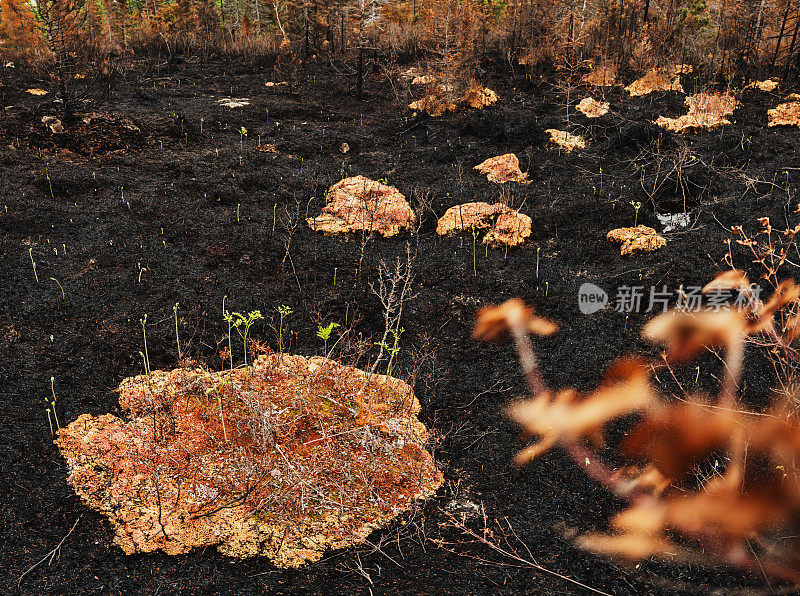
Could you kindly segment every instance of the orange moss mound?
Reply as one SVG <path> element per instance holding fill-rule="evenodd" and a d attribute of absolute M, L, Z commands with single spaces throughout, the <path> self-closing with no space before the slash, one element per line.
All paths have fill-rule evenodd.
<path fill-rule="evenodd" d="M 602 116 L 608 113 L 610 106 L 608 102 L 598 101 L 592 98 L 588 97 L 583 99 L 577 104 L 576 108 L 585 115 L 590 118 L 594 118 Z"/>
<path fill-rule="evenodd" d="M 519 161 L 515 154 L 510 153 L 490 158 L 473 168 L 486 176 L 489 181 L 498 183 L 515 182 L 526 184 L 530 183 L 526 173 L 522 173 L 519 167 Z"/>
<path fill-rule="evenodd" d="M 666 240 L 658 234 L 653 228 L 639 224 L 637 227 L 620 228 L 609 231 L 607 235 L 607 241 L 621 244 L 621 256 L 629 256 L 639 252 L 651 252 L 663 248 L 666 244 Z"/>
<path fill-rule="evenodd" d="M 772 109 L 768 109 L 768 127 L 783 126 L 800 126 L 800 101 L 791 101 L 779 105 Z"/>
<path fill-rule="evenodd" d="M 371 532 L 410 507 L 415 500 L 434 494 L 443 480 L 424 444 L 429 434 L 416 417 L 420 407 L 410 387 L 398 379 L 368 373 L 319 357 L 263 355 L 252 366 L 216 373 L 198 369 L 162 370 L 124 380 L 119 387 L 121 405 L 127 417 L 83 415 L 60 431 L 56 443 L 69 467 L 68 481 L 86 504 L 108 517 L 115 531 L 115 542 L 128 554 L 161 550 L 169 554 L 184 553 L 195 547 L 217 545 L 220 552 L 234 557 L 267 556 L 278 567 L 295 567 L 320 558 L 326 549 L 345 547 L 362 541 Z"/>
<path fill-rule="evenodd" d="M 656 120 L 656 124 L 670 131 L 683 133 L 688 132 L 696 132 L 706 130 L 711 130 L 731 123 L 724 117 L 733 113 L 738 104 L 734 96 L 728 93 L 700 93 L 689 97 L 684 101 L 689 108 L 689 113 L 674 119 L 661 116 Z"/>
<path fill-rule="evenodd" d="M 668 73 L 652 68 L 649 72 L 626 87 L 625 90 L 632 96 L 642 96 L 659 91 L 676 91 L 683 92 L 677 73 Z"/>
<path fill-rule="evenodd" d="M 493 247 L 522 245 L 531 234 L 532 221 L 530 217 L 501 203 L 490 204 L 483 202 L 471 202 L 450 207 L 438 221 L 437 232 L 440 236 L 449 236 L 473 230 L 489 230 L 483 238 L 482 243 Z"/>
<path fill-rule="evenodd" d="M 473 84 L 466 89 L 461 97 L 457 97 L 450 86 L 436 85 L 432 91 L 425 97 L 409 104 L 409 108 L 417 112 L 423 112 L 433 117 L 437 117 L 469 108 L 476 109 L 482 109 L 497 102 L 499 98 L 494 91 L 479 84 Z"/>
<path fill-rule="evenodd" d="M 583 80 L 588 83 L 595 86 L 611 86 L 616 82 L 617 76 L 617 67 L 611 64 L 602 64 L 583 77 Z"/>
<path fill-rule="evenodd" d="M 410 229 L 415 222 L 416 217 L 405 197 L 395 188 L 359 175 L 341 180 L 329 189 L 326 199 L 327 203 L 319 216 L 305 220 L 312 229 L 330 234 L 345 234 L 363 231 L 378 233 L 385 237 L 396 236 L 400 231 Z"/>
<path fill-rule="evenodd" d="M 747 85 L 744 89 L 755 89 L 764 92 L 770 92 L 775 91 L 779 86 L 781 82 L 774 80 L 770 80 L 760 81 L 754 81 Z"/>
<path fill-rule="evenodd" d="M 570 152 L 576 149 L 586 149 L 586 140 L 579 135 L 574 135 L 568 132 L 555 129 L 547 129 L 545 132 L 550 136 L 550 143 L 568 152 Z"/>

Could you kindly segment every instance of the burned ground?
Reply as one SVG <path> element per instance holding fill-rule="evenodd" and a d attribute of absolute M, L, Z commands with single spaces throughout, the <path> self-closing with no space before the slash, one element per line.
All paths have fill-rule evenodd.
<path fill-rule="evenodd" d="M 482 346 L 469 339 L 474 313 L 480 306 L 520 296 L 562 327 L 556 335 L 538 341 L 544 373 L 553 386 L 593 387 L 615 355 L 646 349 L 637 334 L 650 315 L 602 311 L 588 317 L 578 312 L 577 287 L 589 280 L 611 292 L 624 285 L 702 285 L 723 268 L 731 224 L 757 229 L 757 217 L 770 216 L 775 226 L 797 223 L 795 191 L 800 173 L 797 127 L 768 128 L 766 110 L 783 102 L 784 94 L 748 92 L 725 128 L 698 135 L 675 135 L 655 126 L 657 116 L 684 114 L 683 95 L 667 91 L 630 99 L 622 89 L 592 95 L 611 104 L 611 113 L 593 121 L 570 109 L 570 130 L 589 139 L 588 149 L 568 154 L 547 147 L 546 128 L 566 129 L 564 99 L 545 82 L 484 80 L 502 98 L 495 106 L 441 118 L 413 117 L 383 78 L 370 80 L 363 103 L 348 95 L 348 81 L 313 66 L 303 74 L 296 96 L 264 82 L 279 80 L 271 69 L 249 64 L 172 64 L 155 71 L 133 66 L 113 97 L 90 110 L 130 118 L 142 134 L 79 144 L 52 139 L 41 118 L 59 111 L 51 96 L 33 97 L 24 90 L 47 83 L 21 68 L 4 71 L 0 123 L 0 314 L 0 385 L 3 389 L 0 452 L 3 463 L 0 566 L 4 589 L 16 589 L 18 578 L 61 540 L 81 516 L 55 561 L 41 563 L 19 582 L 23 593 L 414 593 L 585 593 L 585 588 L 531 568 L 501 565 L 512 562 L 462 536 L 447 512 L 477 529 L 484 523 L 469 503 L 483 507 L 489 520 L 505 520 L 541 566 L 602 591 L 617 594 L 695 592 L 762 586 L 763 580 L 729 571 L 647 564 L 633 570 L 577 550 L 569 539 L 577 531 L 599 530 L 620 505 L 596 487 L 557 449 L 521 470 L 509 465 L 519 446 L 516 429 L 503 419 L 502 405 L 525 390 L 511 349 Z M 176 366 L 172 305 L 179 301 L 180 333 L 190 356 L 218 370 L 225 327 L 220 308 L 269 312 L 282 303 L 294 308 L 284 327 L 291 353 L 318 354 L 317 324 L 357 321 L 355 329 L 378 340 L 383 323 L 377 299 L 368 291 L 379 261 L 404 257 L 407 242 L 417 249 L 415 295 L 404 314 L 399 366 L 409 372 L 422 353 L 434 354 L 414 387 L 422 405 L 421 420 L 440 437 L 431 447 L 447 481 L 436 497 L 389 529 L 371 535 L 371 545 L 333 553 L 299 570 L 277 570 L 266 560 L 233 561 L 207 549 L 180 556 L 122 554 L 105 519 L 82 506 L 66 482 L 65 464 L 51 441 L 44 404 L 53 375 L 62 425 L 84 414 L 120 413 L 113 390 L 123 378 L 141 372 L 139 318 L 149 313 L 148 342 L 153 369 Z M 358 174 L 395 185 L 421 213 L 419 234 L 368 240 L 362 255 L 360 238 L 344 241 L 313 232 L 302 221 L 322 208 L 326 189 L 342 178 Z M 524 247 L 485 251 L 478 243 L 474 277 L 472 237 L 438 238 L 435 221 L 458 202 L 503 200 L 533 218 L 533 234 Z M 690 228 L 664 233 L 669 243 L 657 252 L 625 260 L 605 238 L 609 230 L 635 224 L 631 201 L 642 203 L 637 222 L 663 231 L 655 213 L 690 211 Z M 493 184 L 471 168 L 485 158 L 513 151 L 533 183 L 526 186 Z M 763 402 L 774 379 L 767 364 L 754 354 L 749 358 L 745 393 L 753 403 Z M 718 362 L 702 361 L 697 384 L 713 386 Z M 275 333 L 264 325 L 254 327 L 253 338 L 275 345 Z M 249 105 L 231 109 L 216 102 L 224 97 L 249 98 Z M 751 258 L 734 247 L 734 263 L 748 269 Z M 460 542 L 455 554 L 436 541 Z M 256 150 L 259 145 L 274 144 L 277 153 Z"/>

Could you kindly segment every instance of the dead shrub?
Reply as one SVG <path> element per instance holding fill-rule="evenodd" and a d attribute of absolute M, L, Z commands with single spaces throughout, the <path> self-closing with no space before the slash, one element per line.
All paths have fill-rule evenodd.
<path fill-rule="evenodd" d="M 652 557 L 674 562 L 707 565 L 722 564 L 797 583 L 800 560 L 797 535 L 791 529 L 800 526 L 800 480 L 794 463 L 800 455 L 800 420 L 793 400 L 775 401 L 763 411 L 748 410 L 741 404 L 739 395 L 746 343 L 754 343 L 781 357 L 795 358 L 793 325 L 800 307 L 800 287 L 788 279 L 778 283 L 769 299 L 756 293 L 743 271 L 725 271 L 702 289 L 706 295 L 732 291 L 736 306 L 695 312 L 672 310 L 655 316 L 643 328 L 642 337 L 665 348 L 660 363 L 630 357 L 615 361 L 596 390 L 583 394 L 571 388 L 551 392 L 541 374 L 529 335 L 551 334 L 554 326 L 536 316 L 519 299 L 479 311 L 473 336 L 483 341 L 513 338 L 531 396 L 508 405 L 506 414 L 523 428 L 523 439 L 532 441 L 517 454 L 516 463 L 523 464 L 553 448 L 562 448 L 594 481 L 628 504 L 610 520 L 608 532 L 592 532 L 576 539 L 580 547 L 633 562 Z M 676 401 L 664 397 L 651 382 L 653 371 L 662 368 L 673 374 L 672 365 L 688 362 L 712 349 L 721 352 L 723 376 L 715 396 L 683 392 Z M 777 268 L 783 263 L 800 227 L 788 231 L 788 239 L 779 246 L 765 217 L 762 223 L 763 242 L 755 242 L 736 228 L 739 240 L 767 270 L 766 280 L 777 280 Z M 605 464 L 601 453 L 605 431 L 609 423 L 633 416 L 633 427 L 620 447 L 624 466 L 616 471 Z M 699 464 L 726 462 L 711 476 L 698 477 L 694 472 Z"/>

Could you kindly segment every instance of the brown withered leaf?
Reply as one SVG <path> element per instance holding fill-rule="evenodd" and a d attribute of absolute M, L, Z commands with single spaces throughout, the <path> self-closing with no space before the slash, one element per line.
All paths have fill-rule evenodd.
<path fill-rule="evenodd" d="M 748 333 L 755 333 L 763 330 L 769 327 L 773 324 L 773 318 L 776 311 L 798 300 L 800 296 L 800 287 L 790 279 L 786 279 L 779 284 L 768 301 L 760 306 L 756 311 L 756 321 L 750 323 L 748 327 Z"/>
<path fill-rule="evenodd" d="M 623 442 L 621 447 L 624 455 L 636 459 L 641 458 L 649 462 L 668 478 L 675 479 L 682 477 L 691 466 L 701 460 L 716 448 L 725 446 L 737 421 L 736 413 L 711 409 L 705 401 L 696 400 L 665 405 L 650 410 L 643 421 L 635 428 Z"/>
<path fill-rule="evenodd" d="M 538 436 L 540 440 L 520 452 L 515 460 L 517 464 L 522 464 L 543 453 L 560 440 L 574 441 L 587 437 L 595 438 L 605 424 L 628 414 L 648 408 L 657 398 L 649 382 L 649 370 L 642 361 L 627 359 L 613 365 L 604 381 L 595 392 L 581 396 L 573 389 L 562 390 L 554 396 L 549 392 L 544 392 L 535 398 L 516 402 L 506 408 L 506 415 L 523 427 L 526 434 Z"/>
<path fill-rule="evenodd" d="M 741 290 L 748 289 L 750 285 L 749 279 L 743 271 L 733 269 L 724 272 L 715 277 L 712 281 L 705 285 L 702 289 L 703 294 L 716 291 L 735 290 Z"/>
<path fill-rule="evenodd" d="M 634 562 L 651 557 L 666 558 L 669 554 L 671 560 L 685 560 L 687 556 L 679 556 L 682 550 L 662 536 L 651 536 L 644 534 L 627 533 L 615 535 L 593 533 L 579 537 L 577 541 L 578 546 L 595 553 L 608 556 L 617 556 L 627 561 Z"/>
<path fill-rule="evenodd" d="M 769 494 L 743 494 L 736 488 L 720 484 L 717 489 L 672 498 L 667 501 L 665 521 L 667 527 L 682 534 L 690 536 L 700 536 L 725 537 L 731 540 L 739 540 L 751 536 L 754 532 L 771 528 L 780 523 L 785 516 L 785 509 Z"/>
<path fill-rule="evenodd" d="M 553 334 L 558 329 L 557 325 L 548 319 L 534 315 L 533 307 L 525 305 L 522 300 L 515 297 L 498 306 L 490 306 L 481 308 L 476 315 L 476 322 L 473 332 L 473 338 L 477 340 L 500 343 L 506 340 L 512 328 L 524 329 L 536 335 L 545 336 Z"/>
<path fill-rule="evenodd" d="M 737 310 L 705 311 L 694 313 L 676 310 L 672 310 L 658 315 L 649 321 L 642 330 L 642 336 L 647 340 L 667 347 L 667 357 L 674 361 L 687 361 L 707 348 L 726 347 L 742 339 L 745 328 L 745 320 Z"/>

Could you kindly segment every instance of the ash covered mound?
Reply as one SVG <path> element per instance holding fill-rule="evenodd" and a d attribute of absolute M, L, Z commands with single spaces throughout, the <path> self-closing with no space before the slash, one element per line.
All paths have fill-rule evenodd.
<path fill-rule="evenodd" d="M 321 558 L 326 549 L 346 547 L 363 541 L 372 532 L 438 489 L 443 479 L 425 445 L 429 432 L 416 416 L 421 408 L 410 386 L 396 378 L 368 373 L 325 358 L 273 354 L 259 357 L 254 365 L 221 372 L 185 368 L 126 378 L 118 388 L 125 417 L 83 415 L 59 432 L 56 444 L 69 465 L 68 481 L 87 505 L 108 517 L 115 531 L 115 542 L 128 554 L 161 550 L 169 554 L 185 553 L 196 547 L 216 545 L 221 553 L 235 557 L 267 556 L 277 567 L 296 567 Z"/>

